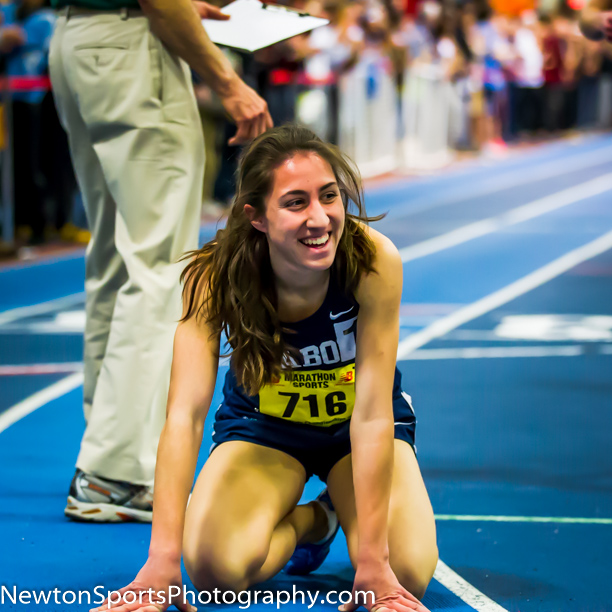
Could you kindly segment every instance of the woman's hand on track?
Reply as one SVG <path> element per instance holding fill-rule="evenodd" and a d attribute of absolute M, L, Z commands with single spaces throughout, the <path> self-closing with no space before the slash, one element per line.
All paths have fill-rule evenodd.
<path fill-rule="evenodd" d="M 111 609 L 115 612 L 162 612 L 172 605 L 182 612 L 196 612 L 197 608 L 186 602 L 183 597 L 184 591 L 182 581 L 180 562 L 178 564 L 149 558 L 134 580 L 127 586 L 111 594 L 109 603 L 109 597 L 98 607 L 94 608 L 89 612 L 100 612 Z M 169 596 L 171 586 L 174 593 L 180 588 L 180 595 Z"/>
<path fill-rule="evenodd" d="M 340 612 L 353 612 L 362 605 L 370 612 L 430 612 L 423 604 L 400 584 L 390 566 L 387 564 L 377 568 L 362 568 L 358 566 L 353 586 L 353 602 L 339 606 Z M 374 603 L 371 602 L 371 597 L 365 602 L 355 600 L 356 591 L 372 591 L 374 595 Z"/>

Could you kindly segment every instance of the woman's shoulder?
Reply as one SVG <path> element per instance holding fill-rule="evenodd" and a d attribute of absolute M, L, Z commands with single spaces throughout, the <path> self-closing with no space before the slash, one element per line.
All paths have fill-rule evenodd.
<path fill-rule="evenodd" d="M 373 300 L 392 298 L 399 292 L 401 295 L 402 275 L 402 265 L 401 256 L 396 246 L 387 236 L 365 224 L 359 224 L 374 245 L 375 252 L 373 264 L 374 271 L 363 275 L 360 281 L 355 297 L 360 304 Z"/>
<path fill-rule="evenodd" d="M 401 257 L 399 251 L 393 242 L 387 236 L 375 229 L 365 223 L 359 222 L 360 227 L 373 243 L 375 248 L 375 257 L 374 264 L 381 263 L 389 264 L 398 263 L 401 265 Z"/>

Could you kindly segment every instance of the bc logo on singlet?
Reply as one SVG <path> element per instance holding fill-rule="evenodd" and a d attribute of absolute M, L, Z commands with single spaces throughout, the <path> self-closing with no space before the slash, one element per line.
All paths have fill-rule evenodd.
<path fill-rule="evenodd" d="M 355 401 L 355 340 L 356 318 L 334 324 L 337 339 L 323 342 L 319 347 L 314 345 L 301 349 L 304 360 L 303 366 L 329 365 L 339 363 L 338 366 L 327 369 L 311 369 L 299 372 L 299 366 L 281 373 L 281 378 L 261 388 L 259 392 L 260 413 L 296 422 L 326 427 L 346 421 L 351 417 Z M 347 361 L 351 363 L 340 364 Z"/>

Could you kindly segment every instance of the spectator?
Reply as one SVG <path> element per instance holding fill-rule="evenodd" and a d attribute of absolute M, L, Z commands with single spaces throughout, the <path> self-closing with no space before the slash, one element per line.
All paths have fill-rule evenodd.
<path fill-rule="evenodd" d="M 554 19 L 555 29 L 562 40 L 563 58 L 563 79 L 565 96 L 563 116 L 562 129 L 571 129 L 576 127 L 578 110 L 578 85 L 580 77 L 580 70 L 583 54 L 583 38 L 580 34 L 576 20 L 575 11 L 562 4 L 559 14 Z"/>
<path fill-rule="evenodd" d="M 350 67 L 356 64 L 363 45 L 363 34 L 360 30 L 357 40 L 350 35 L 356 32 L 350 31 L 346 18 L 346 6 L 342 1 L 332 0 L 322 4 L 312 3 L 308 5 L 308 11 L 329 20 L 329 24 L 315 30 L 305 37 L 297 37 L 291 41 L 298 56 L 304 60 L 304 83 L 307 89 L 300 94 L 298 101 L 298 117 L 321 137 L 334 143 L 338 142 L 338 78 Z"/>
<path fill-rule="evenodd" d="M 578 94 L 577 127 L 583 129 L 591 129 L 596 127 L 598 119 L 598 107 L 599 91 L 600 71 L 602 63 L 602 52 L 600 43 L 586 39 L 582 39 L 582 53 L 578 86 Z"/>
<path fill-rule="evenodd" d="M 12 92 L 13 146 L 15 221 L 21 234 L 32 244 L 38 244 L 44 241 L 45 217 L 44 207 L 46 183 L 42 165 L 42 132 L 44 88 L 29 91 Z M 5 5 L 3 13 L 4 22 L 0 30 L 0 52 L 6 56 L 6 70 L 9 77 L 29 76 L 39 77 L 47 74 L 49 45 L 55 19 L 51 11 L 43 9 L 44 0 L 18 0 Z"/>
<path fill-rule="evenodd" d="M 534 31 L 535 17 L 534 13 L 524 13 L 517 25 L 514 37 L 514 43 L 516 55 L 514 70 L 516 86 L 516 106 L 518 130 L 522 132 L 533 133 L 542 126 L 542 87 L 544 82 L 543 69 L 543 54 L 537 37 Z"/>
<path fill-rule="evenodd" d="M 563 42 L 554 25 L 550 15 L 541 15 L 540 20 L 542 41 L 544 78 L 545 83 L 544 92 L 544 99 L 545 111 L 543 120 L 544 126 L 549 132 L 556 132 L 562 127 L 563 107 L 565 97 L 563 80 L 564 66 Z"/>

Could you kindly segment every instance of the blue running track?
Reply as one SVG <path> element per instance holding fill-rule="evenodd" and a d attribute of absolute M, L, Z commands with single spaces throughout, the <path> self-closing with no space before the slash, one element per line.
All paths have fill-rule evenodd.
<path fill-rule="evenodd" d="M 504 160 L 463 163 L 442 175 L 409 181 L 396 178 L 366 192 L 369 214 L 389 213 L 376 227 L 393 239 L 405 258 L 399 363 L 407 390 L 413 397 L 418 418 L 417 441 L 419 459 L 437 519 L 441 564 L 423 602 L 434 612 L 451 609 L 457 612 L 611 612 L 612 518 L 612 136 L 594 136 L 514 153 Z M 0 267 L 0 584 L 2 609 L 88 610 L 87 595 L 72 605 L 70 591 L 95 593 L 121 587 L 131 581 L 147 556 L 150 525 L 91 525 L 68 522 L 62 514 L 84 424 L 80 383 L 83 320 L 83 253 L 38 263 Z M 334 605 L 320 601 L 326 592 L 350 589 L 353 578 L 344 540 L 339 537 L 326 563 L 309 578 L 278 577 L 258 589 L 321 591 L 313 610 L 334 610 Z M 67 603 L 10 602 L 15 591 L 59 592 Z M 208 421 L 199 463 L 203 462 L 210 444 L 210 425 Z M 313 480 L 306 486 L 305 498 L 316 496 L 322 484 Z M 213 225 L 202 229 L 202 240 L 212 237 Z M 240 609 L 237 603 L 225 607 L 233 612 Z M 257 604 L 258 612 L 270 606 Z"/>

